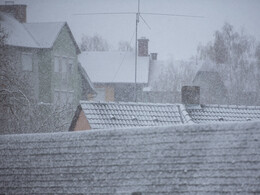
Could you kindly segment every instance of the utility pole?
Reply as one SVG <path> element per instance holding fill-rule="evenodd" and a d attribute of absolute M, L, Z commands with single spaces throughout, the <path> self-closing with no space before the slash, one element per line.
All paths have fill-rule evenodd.
<path fill-rule="evenodd" d="M 140 0 L 138 0 L 138 12 L 136 14 L 136 29 L 135 44 L 135 79 L 134 94 L 134 101 L 137 102 L 137 62 L 138 50 L 137 52 L 138 48 L 138 42 L 137 44 L 138 39 L 137 41 L 138 33 L 138 27 L 140 12 Z"/>

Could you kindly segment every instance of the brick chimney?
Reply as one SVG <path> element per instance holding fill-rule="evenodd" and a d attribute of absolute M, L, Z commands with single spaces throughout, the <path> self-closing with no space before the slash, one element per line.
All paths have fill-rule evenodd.
<path fill-rule="evenodd" d="M 181 91 L 182 99 L 182 103 L 185 104 L 200 104 L 200 87 L 198 86 L 183 86 Z"/>
<path fill-rule="evenodd" d="M 16 18 L 19 22 L 24 23 L 26 22 L 26 11 L 27 5 L 20 5 L 16 4 L 18 5 L 13 4 L 13 2 L 6 1 L 6 4 L 4 5 L 0 5 L 0 11 L 3 12 L 8 13 L 14 16 L 14 18 Z"/>
<path fill-rule="evenodd" d="M 138 56 L 148 56 L 148 45 L 149 39 L 148 39 L 144 37 L 140 37 L 142 38 L 138 39 Z"/>
<path fill-rule="evenodd" d="M 150 54 L 151 56 L 151 60 L 157 60 L 158 53 L 152 53 Z"/>

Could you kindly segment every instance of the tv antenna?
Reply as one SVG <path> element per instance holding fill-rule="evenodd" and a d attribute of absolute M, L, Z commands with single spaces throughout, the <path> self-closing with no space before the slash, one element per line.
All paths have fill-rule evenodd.
<path fill-rule="evenodd" d="M 101 13 L 103 12 L 95 13 L 83 13 L 73 14 L 76 15 L 131 15 L 135 14 L 136 16 L 135 36 L 135 76 L 134 83 L 135 81 L 134 90 L 134 101 L 137 102 L 137 70 L 138 60 L 137 62 L 138 56 L 138 47 L 138 25 L 141 17 L 142 20 L 149 29 L 151 30 L 151 28 L 149 25 L 142 16 L 143 15 L 165 16 L 172 17 L 178 17 L 197 18 L 205 18 L 204 16 L 192 15 L 173 14 L 166 13 L 162 13 L 146 12 L 148 13 L 142 12 L 141 14 L 140 9 L 140 0 L 138 0 L 138 3 L 137 12 L 111 12 L 105 13 L 107 12 Z"/>

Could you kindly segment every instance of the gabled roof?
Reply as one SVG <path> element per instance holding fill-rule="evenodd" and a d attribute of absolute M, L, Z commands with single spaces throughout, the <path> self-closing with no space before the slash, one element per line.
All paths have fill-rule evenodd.
<path fill-rule="evenodd" d="M 97 83 L 135 83 L 135 56 L 134 52 L 126 52 L 110 51 L 108 52 L 83 52 L 79 55 L 78 60 L 89 75 L 92 82 Z M 149 55 L 144 57 L 138 57 L 137 72 L 137 83 L 143 83 L 147 84 L 149 76 Z"/>
<path fill-rule="evenodd" d="M 260 107 L 258 106 L 247 106 L 227 105 L 188 105 L 187 107 L 186 105 L 186 110 L 189 114 L 192 119 L 195 123 L 205 123 L 214 122 L 233 121 L 240 121 L 260 120 Z"/>
<path fill-rule="evenodd" d="M 80 53 L 79 47 L 78 46 L 66 22 L 57 22 L 35 23 L 21 23 L 19 22 L 14 18 L 10 15 L 5 13 L 0 12 L 0 23 L 2 27 L 8 35 L 7 42 L 8 45 L 24 47 L 41 48 L 52 48 L 54 43 L 56 40 L 62 28 L 65 26 L 68 28 L 69 33 L 78 53 Z"/>
<path fill-rule="evenodd" d="M 200 71 L 202 70 L 198 71 L 194 78 L 193 83 L 196 85 L 205 84 L 209 86 L 214 86 L 215 88 L 217 87 L 222 89 L 226 89 L 224 83 L 221 78 L 218 72 L 214 71 Z"/>
<path fill-rule="evenodd" d="M 160 126 L 165 125 L 182 124 L 187 123 L 191 120 L 187 115 L 187 113 L 182 105 L 178 104 L 154 104 L 150 103 L 116 102 L 99 102 L 81 101 L 78 109 L 82 109 L 92 129 L 117 128 L 124 127 L 147 126 Z M 78 116 L 75 115 L 71 125 L 70 130 L 74 130 Z M 80 113 L 76 111 L 77 115 Z"/>
<path fill-rule="evenodd" d="M 0 179 L 0 191 L 4 194 L 38 194 L 42 193 L 51 194 L 125 194 L 129 195 L 134 192 L 140 192 L 144 194 L 223 194 L 260 194 L 260 154 L 259 150 L 260 140 L 260 122 L 250 122 L 248 123 L 240 123 L 196 125 L 183 125 L 167 127 L 134 128 L 128 129 L 87 131 L 60 133 L 8 135 L 0 136 Z"/>

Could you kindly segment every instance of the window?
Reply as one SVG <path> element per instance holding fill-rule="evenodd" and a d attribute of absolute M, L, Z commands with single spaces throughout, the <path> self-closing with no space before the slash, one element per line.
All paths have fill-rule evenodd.
<path fill-rule="evenodd" d="M 71 73 L 72 73 L 73 69 L 73 59 L 69 58 L 71 59 L 68 59 L 68 72 Z"/>
<path fill-rule="evenodd" d="M 67 63 L 67 58 L 66 57 L 62 57 L 61 67 L 61 71 L 62 73 L 66 73 L 67 72 L 67 68 L 66 63 L 67 65 L 66 61 Z"/>
<path fill-rule="evenodd" d="M 33 62 L 32 59 L 32 54 L 28 53 L 22 53 L 21 57 L 22 63 L 22 67 L 24 71 L 32 71 Z"/>
<path fill-rule="evenodd" d="M 72 104 L 71 103 L 73 102 L 74 92 L 74 91 L 58 90 L 57 88 L 54 92 L 54 103 L 58 105 Z"/>
<path fill-rule="evenodd" d="M 60 58 L 56 56 L 54 58 L 54 72 L 59 72 L 60 70 Z"/>

